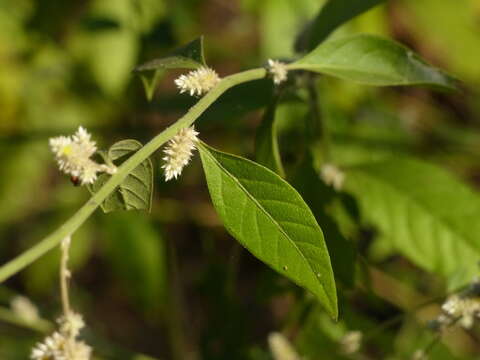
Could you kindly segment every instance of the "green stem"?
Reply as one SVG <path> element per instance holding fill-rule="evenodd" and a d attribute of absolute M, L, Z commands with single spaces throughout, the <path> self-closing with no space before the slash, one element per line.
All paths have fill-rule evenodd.
<path fill-rule="evenodd" d="M 43 319 L 37 319 L 33 321 L 28 321 L 24 319 L 20 316 L 12 311 L 12 310 L 8 308 L 0 307 L 0 321 L 12 324 L 18 326 L 30 329 L 30 330 L 37 331 L 43 333 L 47 333 L 53 330 L 54 325 L 48 321 Z"/>
<path fill-rule="evenodd" d="M 330 145 L 331 141 L 328 127 L 326 123 L 326 119 L 322 117 L 322 111 L 319 104 L 319 96 L 316 83 L 314 74 L 307 74 L 307 87 L 309 98 L 309 103 L 310 107 L 311 115 L 313 119 L 312 124 L 312 128 L 308 129 L 311 137 L 310 140 L 315 147 L 317 141 L 321 142 L 323 162 L 329 162 L 331 157 L 330 150 Z"/>
<path fill-rule="evenodd" d="M 43 239 L 38 243 L 1 267 L 0 270 L 0 283 L 12 276 L 58 245 L 62 239 L 73 234 L 86 220 L 94 211 L 124 180 L 130 172 L 151 155 L 161 146 L 172 137 L 181 129 L 192 125 L 195 121 L 220 95 L 230 88 L 241 83 L 262 78 L 266 76 L 266 70 L 262 68 L 258 68 L 229 76 L 224 78 L 202 98 L 181 118 L 155 137 L 127 160 L 119 167 L 117 173 L 112 176 L 98 192 L 94 195 L 69 219 L 55 231 Z"/>

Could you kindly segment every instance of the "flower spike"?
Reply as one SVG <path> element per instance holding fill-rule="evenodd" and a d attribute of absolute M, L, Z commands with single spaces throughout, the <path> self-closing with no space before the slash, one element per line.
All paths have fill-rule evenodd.
<path fill-rule="evenodd" d="M 165 180 L 168 181 L 174 178 L 176 179 L 182 172 L 183 168 L 188 164 L 193 154 L 193 152 L 196 148 L 196 143 L 198 139 L 197 135 L 200 134 L 192 127 L 181 129 L 167 144 L 163 152 L 166 155 L 162 158 L 165 162 L 162 167 L 164 170 L 165 176 Z"/>
<path fill-rule="evenodd" d="M 287 80 L 288 70 L 285 63 L 275 60 L 269 59 L 268 62 L 268 70 L 273 79 L 274 84 L 278 85 Z"/>
<path fill-rule="evenodd" d="M 116 173 L 116 167 L 112 165 L 100 165 L 89 158 L 97 151 L 96 143 L 91 140 L 91 136 L 81 125 L 73 136 L 61 136 L 49 139 L 50 147 L 55 156 L 59 169 L 66 174 L 79 179 L 82 185 L 90 184 L 94 183 L 97 178 L 97 173 L 104 172 L 111 174 Z"/>
<path fill-rule="evenodd" d="M 216 72 L 212 69 L 208 67 L 202 66 L 196 70 L 192 71 L 185 75 L 182 75 L 175 80 L 175 83 L 179 89 L 181 94 L 187 92 L 192 96 L 196 95 L 200 96 L 206 93 L 212 89 L 220 80 L 220 78 Z"/>

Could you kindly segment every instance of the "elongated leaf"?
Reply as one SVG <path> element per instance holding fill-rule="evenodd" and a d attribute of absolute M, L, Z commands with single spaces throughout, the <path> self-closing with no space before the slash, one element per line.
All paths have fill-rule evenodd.
<path fill-rule="evenodd" d="M 477 237 L 480 232 L 480 197 L 445 171 L 430 164 L 404 157 L 393 157 L 389 160 L 367 165 L 354 167 L 347 173 L 345 189 L 356 197 L 364 220 L 373 224 L 381 231 L 382 241 L 390 241 L 397 251 L 403 254 L 420 267 L 438 274 L 448 276 L 461 271 L 467 275 L 466 281 L 470 281 L 472 275 L 476 273 L 478 260 L 480 256 L 480 242 Z"/>
<path fill-rule="evenodd" d="M 205 64 L 203 45 L 203 37 L 199 37 L 186 45 L 178 49 L 166 56 L 149 61 L 135 68 L 135 71 L 140 72 L 161 69 L 178 69 L 182 68 L 191 69 L 195 69 Z"/>
<path fill-rule="evenodd" d="M 395 85 L 423 85 L 453 90 L 455 86 L 455 80 L 439 70 L 427 64 L 417 55 L 399 43 L 383 38 L 371 35 L 356 35 L 325 42 L 301 59 L 290 65 L 290 69 L 301 69 L 330 75 L 344 79 L 368 85 L 382 86 Z"/>
<path fill-rule="evenodd" d="M 104 202 L 101 206 L 104 212 L 108 212 L 120 210 L 145 210 L 150 211 L 153 191 L 153 166 L 150 159 L 147 159 L 134 169 L 119 186 Z M 120 160 L 141 148 L 142 144 L 135 140 L 130 139 L 120 141 L 111 146 L 106 157 L 111 161 Z M 94 193 L 98 191 L 109 178 L 107 174 L 102 174 L 93 185 L 89 187 L 90 191 Z"/>
<path fill-rule="evenodd" d="M 335 284 L 329 256 L 321 230 L 310 210 L 301 197 L 292 187 L 277 175 L 263 166 L 243 158 L 217 151 L 201 143 L 199 149 L 212 201 L 227 230 L 254 255 L 277 271 L 314 293 L 329 314 L 336 319 L 338 314 Z"/>
<path fill-rule="evenodd" d="M 297 51 L 310 51 L 327 38 L 337 27 L 379 4 L 384 2 L 387 0 L 358 0 L 354 1 L 348 0 L 329 0 L 321 9 L 319 13 L 312 22 L 299 37 L 296 44 Z"/>
<path fill-rule="evenodd" d="M 285 175 L 278 146 L 277 134 L 276 129 L 275 114 L 278 102 L 278 98 L 275 98 L 267 108 L 264 115 L 261 123 L 257 131 L 255 141 L 255 150 L 257 162 L 267 167 L 284 178 Z"/>

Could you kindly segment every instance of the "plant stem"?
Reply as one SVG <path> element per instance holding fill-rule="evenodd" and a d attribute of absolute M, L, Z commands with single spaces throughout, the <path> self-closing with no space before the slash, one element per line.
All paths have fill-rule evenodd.
<path fill-rule="evenodd" d="M 47 333 L 54 329 L 54 325 L 48 321 L 40 318 L 34 321 L 27 321 L 17 314 L 10 309 L 4 307 L 0 307 L 0 321 L 8 323 L 43 333 Z"/>
<path fill-rule="evenodd" d="M 61 254 L 60 277 L 60 285 L 62 304 L 64 315 L 66 319 L 70 312 L 70 305 L 68 289 L 68 280 L 70 276 L 70 271 L 68 270 L 68 266 L 69 250 L 71 241 L 71 237 L 69 236 L 62 240 L 61 249 Z"/>
<path fill-rule="evenodd" d="M 55 231 L 43 239 L 38 243 L 15 258 L 3 265 L 0 269 L 0 283 L 4 281 L 30 264 L 60 243 L 62 239 L 73 234 L 86 220 L 103 201 L 122 183 L 129 173 L 157 150 L 161 146 L 172 137 L 181 129 L 192 125 L 199 116 L 222 94 L 230 88 L 241 83 L 262 78 L 266 76 L 266 70 L 263 68 L 257 68 L 229 76 L 224 78 L 202 98 L 181 118 L 155 137 L 122 164 L 118 169 L 117 173 L 112 176 L 99 191 L 92 196 L 77 212 Z"/>
<path fill-rule="evenodd" d="M 316 83 L 315 82 L 315 75 L 308 73 L 307 76 L 307 87 L 309 98 L 309 102 L 311 114 L 313 120 L 311 125 L 312 129 L 308 129 L 311 134 L 310 143 L 311 141 L 315 147 L 317 141 L 320 140 L 322 148 L 322 157 L 324 162 L 329 162 L 331 157 L 330 150 L 330 136 L 328 127 L 326 123 L 326 119 L 322 117 L 322 112 L 319 103 L 319 96 Z"/>

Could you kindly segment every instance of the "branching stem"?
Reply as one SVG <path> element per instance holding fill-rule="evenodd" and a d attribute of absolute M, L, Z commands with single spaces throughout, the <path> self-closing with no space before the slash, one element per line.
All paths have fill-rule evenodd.
<path fill-rule="evenodd" d="M 117 173 L 110 178 L 95 195 L 92 196 L 77 212 L 55 231 L 43 239 L 38 243 L 15 258 L 3 265 L 0 269 L 0 283 L 4 281 L 21 270 L 58 245 L 65 237 L 70 236 L 77 230 L 103 201 L 122 183 L 129 173 L 157 150 L 161 146 L 172 137 L 181 129 L 192 125 L 199 116 L 222 94 L 231 87 L 245 82 L 263 78 L 266 76 L 266 71 L 263 67 L 235 74 L 224 78 L 211 90 L 203 97 L 181 118 L 155 137 L 127 160 L 119 167 Z"/>

